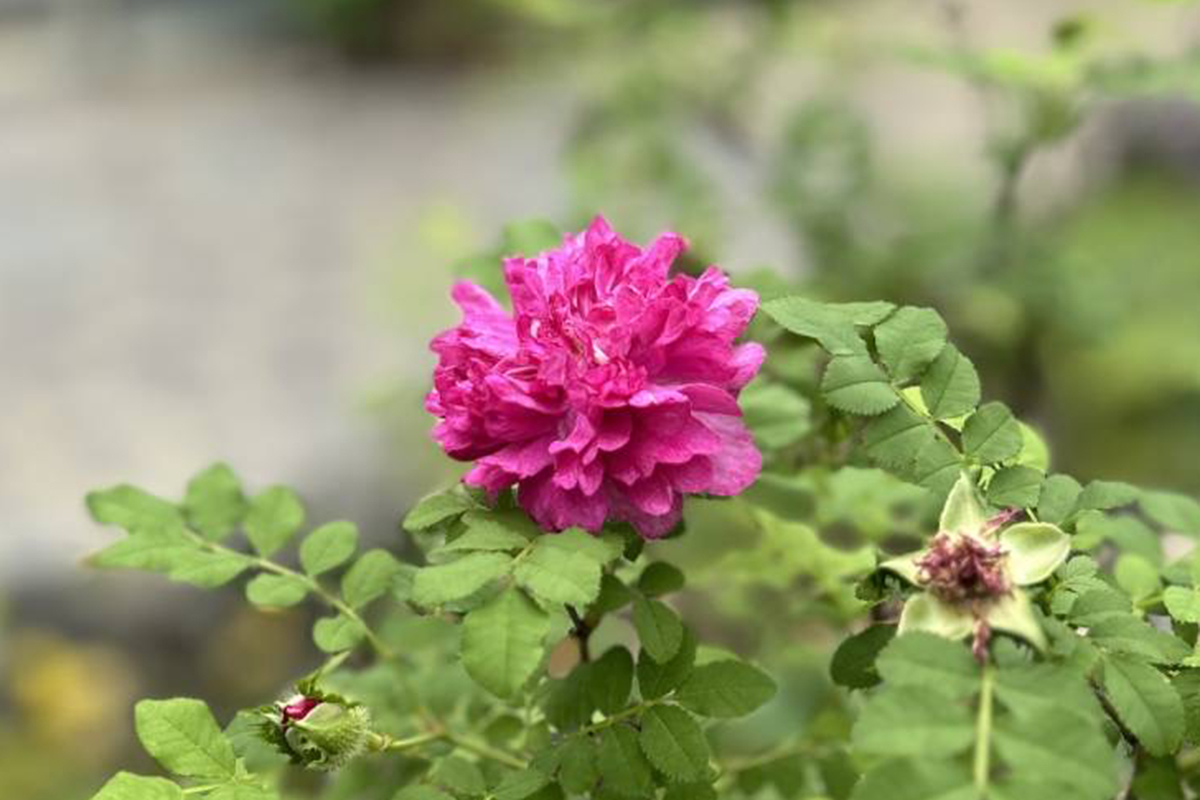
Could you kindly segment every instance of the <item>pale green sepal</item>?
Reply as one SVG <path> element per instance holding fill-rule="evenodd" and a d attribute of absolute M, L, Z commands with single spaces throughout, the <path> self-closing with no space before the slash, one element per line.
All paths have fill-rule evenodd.
<path fill-rule="evenodd" d="M 1002 531 L 999 536 L 1001 544 L 1008 554 L 1007 561 L 1012 580 L 1018 585 L 1028 585 L 1038 583 L 1046 579 L 1067 560 L 1071 547 L 1070 537 L 1055 525 L 1047 523 L 1018 523 Z"/>
<path fill-rule="evenodd" d="M 955 484 L 948 497 L 940 518 L 940 532 L 956 533 L 974 536 L 984 529 L 987 519 L 986 513 L 980 500 L 976 486 L 970 476 L 964 473 Z"/>
<path fill-rule="evenodd" d="M 1009 595 L 999 600 L 986 611 L 985 620 L 992 629 L 1012 634 L 1024 639 L 1041 651 L 1047 647 L 1046 637 L 1027 594 L 1022 589 L 1014 589 Z"/>
<path fill-rule="evenodd" d="M 897 635 L 918 631 L 922 631 L 954 640 L 961 639 L 973 633 L 976 623 L 972 615 L 944 603 L 928 593 L 914 595 L 905 602 L 899 622 Z"/>
<path fill-rule="evenodd" d="M 927 549 L 888 559 L 880 563 L 878 568 L 892 572 L 912 584 L 917 585 L 918 581 L 919 567 L 918 562 L 928 553 Z"/>

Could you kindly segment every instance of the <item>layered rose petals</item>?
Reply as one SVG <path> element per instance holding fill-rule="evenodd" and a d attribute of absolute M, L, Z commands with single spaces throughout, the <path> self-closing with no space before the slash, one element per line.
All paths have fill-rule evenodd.
<path fill-rule="evenodd" d="M 503 265 L 514 308 L 512 315 L 483 289 L 471 283 L 458 283 L 452 295 L 465 314 L 462 324 L 436 337 L 431 346 L 440 358 L 425 407 L 440 419 L 433 435 L 451 457 L 476 463 L 464 480 L 495 494 L 515 485 L 518 502 L 544 528 L 556 531 L 575 526 L 597 532 L 609 520 L 627 521 L 648 539 L 663 536 L 679 522 L 684 494 L 737 495 L 757 479 L 762 459 L 742 420 L 736 394 L 760 369 L 765 352 L 758 344 L 734 344 L 758 308 L 756 293 L 732 288 L 721 271 L 710 267 L 700 278 L 669 274 L 671 263 L 687 245 L 681 237 L 666 233 L 644 250 L 618 237 L 600 217 L 583 233 L 567 236 L 561 247 L 532 258 L 508 258 Z"/>

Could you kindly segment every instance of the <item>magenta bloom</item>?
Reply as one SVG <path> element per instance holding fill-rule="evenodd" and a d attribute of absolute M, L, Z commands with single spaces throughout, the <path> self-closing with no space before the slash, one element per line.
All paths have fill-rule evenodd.
<path fill-rule="evenodd" d="M 481 287 L 465 281 L 454 286 L 453 297 L 464 311 L 464 323 L 436 337 L 430 345 L 440 358 L 425 407 L 441 420 L 432 434 L 452 458 L 477 462 L 464 481 L 495 494 L 515 484 L 519 504 L 545 529 L 556 531 L 575 526 L 596 532 L 609 520 L 628 521 L 646 538 L 663 537 L 679 521 L 684 494 L 736 495 L 748 487 L 761 471 L 761 456 L 741 418 L 736 394 L 759 371 L 765 353 L 758 343 L 734 345 L 758 307 L 755 292 L 733 288 L 715 266 L 698 278 L 668 274 L 672 262 L 687 246 L 682 237 L 667 232 L 644 250 L 620 238 L 599 216 L 584 233 L 565 236 L 562 246 L 533 258 L 506 258 L 503 269 L 515 310 L 512 315 Z"/>

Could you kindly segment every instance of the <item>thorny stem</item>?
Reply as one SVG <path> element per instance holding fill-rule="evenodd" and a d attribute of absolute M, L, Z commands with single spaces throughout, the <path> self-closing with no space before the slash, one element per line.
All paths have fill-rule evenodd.
<path fill-rule="evenodd" d="M 984 665 L 982 673 L 981 688 L 976 726 L 976 733 L 973 776 L 977 796 L 981 798 L 986 797 L 990 775 L 990 762 L 991 736 L 993 717 L 993 699 L 994 677 L 992 669 L 989 665 Z"/>

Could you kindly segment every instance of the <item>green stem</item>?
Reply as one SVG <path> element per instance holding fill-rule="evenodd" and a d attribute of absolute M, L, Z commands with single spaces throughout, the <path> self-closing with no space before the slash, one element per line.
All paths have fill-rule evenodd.
<path fill-rule="evenodd" d="M 301 583 L 326 604 L 361 627 L 367 640 L 382 658 L 389 661 L 398 661 L 397 654 L 389 648 L 358 612 L 337 595 L 329 591 L 314 578 L 265 558 L 251 556 L 220 544 L 206 540 L 193 532 L 189 532 L 199 545 L 212 552 L 249 559 L 257 568 Z M 519 769 L 526 769 L 528 764 L 518 757 L 485 744 L 448 731 L 442 721 L 420 701 L 419 695 L 406 676 L 400 675 L 400 679 L 416 702 L 418 715 L 426 722 L 427 733 L 404 739 L 394 740 L 381 735 L 375 747 L 378 751 L 398 752 L 440 740 L 450 741 L 462 749 L 491 760 Z"/>
<path fill-rule="evenodd" d="M 987 796 L 990 774 L 990 743 L 993 719 L 993 700 L 994 676 L 990 666 L 984 665 L 982 674 L 980 696 L 976 728 L 976 736 L 974 756 L 974 784 L 978 798 L 982 799 Z"/>
<path fill-rule="evenodd" d="M 800 741 L 782 745 L 764 753 L 739 759 L 731 760 L 719 764 L 719 770 L 718 783 L 722 785 L 726 784 L 739 773 L 758 768 L 784 758 L 795 756 L 812 756 L 822 753 L 824 749 L 811 742 Z"/>
<path fill-rule="evenodd" d="M 381 752 L 398 752 L 414 748 L 443 739 L 445 735 L 439 732 L 429 732 L 427 733 L 402 739 L 394 739 L 385 735 L 380 736 L 381 741 L 375 749 Z"/>
<path fill-rule="evenodd" d="M 397 656 L 368 625 L 360 614 L 336 595 L 326 589 L 316 579 L 264 558 L 257 558 L 254 563 L 259 568 L 302 583 L 315 595 L 332 608 L 361 627 L 365 633 L 365 638 L 384 660 L 394 660 Z"/>
<path fill-rule="evenodd" d="M 661 700 L 649 700 L 637 704 L 626 709 L 606 717 L 600 721 L 584 727 L 578 731 L 576 735 L 589 735 L 609 727 L 623 720 L 633 717 L 662 702 Z"/>
<path fill-rule="evenodd" d="M 526 761 L 516 756 L 471 738 L 448 732 L 444 734 L 444 738 L 451 742 L 459 748 L 484 758 L 518 769 L 527 769 L 529 765 Z"/>
<path fill-rule="evenodd" d="M 355 623 L 364 631 L 364 637 L 381 658 L 387 661 L 398 661 L 397 655 L 367 623 L 361 615 L 338 596 L 325 588 L 317 579 L 262 557 L 250 556 L 240 551 L 204 539 L 190 530 L 189 533 L 200 546 L 214 553 L 235 556 L 248 559 L 256 568 L 299 582 L 324 603 Z M 401 674 L 399 678 L 409 695 L 413 697 L 418 713 L 430 727 L 438 727 L 441 723 L 420 701 L 419 694 L 405 675 Z"/>

